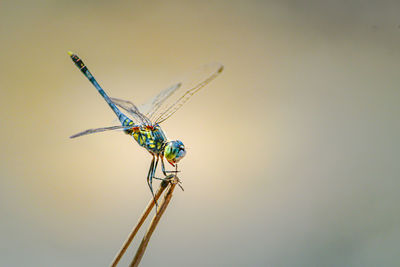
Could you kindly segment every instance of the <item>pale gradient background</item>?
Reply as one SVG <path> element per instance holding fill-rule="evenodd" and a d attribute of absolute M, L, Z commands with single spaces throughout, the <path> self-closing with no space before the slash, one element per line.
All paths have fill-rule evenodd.
<path fill-rule="evenodd" d="M 106 133 L 70 140 L 68 136 L 84 129 L 114 124 L 114 115 L 92 86 L 74 66 L 66 52 L 72 50 L 79 54 L 109 94 L 139 103 L 178 80 L 174 78 L 207 62 L 218 61 L 225 65 L 225 71 L 162 126 L 169 137 L 181 139 L 189 149 L 186 157 L 180 165 L 185 192 L 177 190 L 171 205 L 153 237 L 142 262 L 143 266 L 400 266 L 400 184 L 399 180 L 400 92 L 400 5 L 397 1 L 90 1 L 1 1 L 0 6 L 0 138 L 0 266 L 108 266 L 150 197 L 145 179 L 151 157 L 131 139 L 120 132 Z M 134 255 L 131 249 L 120 265 L 125 267 Z"/>

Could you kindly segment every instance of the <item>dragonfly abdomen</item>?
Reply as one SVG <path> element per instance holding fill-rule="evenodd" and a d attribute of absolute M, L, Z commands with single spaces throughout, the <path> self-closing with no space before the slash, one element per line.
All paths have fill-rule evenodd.
<path fill-rule="evenodd" d="M 101 87 L 88 69 L 84 63 L 77 55 L 72 53 L 73 52 L 68 52 L 68 53 L 75 64 L 80 70 L 95 87 L 97 90 L 117 116 L 123 126 L 130 126 L 134 124 L 132 120 L 130 119 L 118 109 L 118 107 L 114 104 L 106 93 Z"/>

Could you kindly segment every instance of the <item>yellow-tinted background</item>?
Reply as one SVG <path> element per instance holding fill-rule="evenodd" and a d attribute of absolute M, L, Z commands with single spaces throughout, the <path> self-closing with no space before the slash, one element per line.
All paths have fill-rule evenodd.
<path fill-rule="evenodd" d="M 225 65 L 225 71 L 163 125 L 168 137 L 181 139 L 188 148 L 188 154 L 180 165 L 185 192 L 176 191 L 172 203 L 152 239 L 142 262 L 144 266 L 398 266 L 400 262 L 399 126 L 400 104 L 400 4 L 396 1 L 68 1 L 2 1 L 0 7 L 0 152 L 0 266 L 108 266 L 150 197 L 145 178 L 151 157 L 131 139 L 120 132 L 106 133 L 70 140 L 68 136 L 84 129 L 115 124 L 114 115 L 92 86 L 73 64 L 65 52 L 72 50 L 81 56 L 109 95 L 141 102 L 177 81 L 175 77 L 208 62 L 219 61 Z M 120 265 L 125 267 L 134 255 L 131 249 Z"/>

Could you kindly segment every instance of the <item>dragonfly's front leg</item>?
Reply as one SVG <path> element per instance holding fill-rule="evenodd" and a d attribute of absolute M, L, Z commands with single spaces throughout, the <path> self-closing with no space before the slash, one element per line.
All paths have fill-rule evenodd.
<path fill-rule="evenodd" d="M 161 156 L 160 155 L 161 159 L 162 170 L 163 174 L 167 177 L 168 176 L 167 173 L 171 172 L 176 173 L 176 171 L 165 171 L 165 165 L 164 167 L 163 157 Z M 163 181 L 168 181 L 170 180 L 169 176 L 168 178 L 161 178 L 155 177 L 153 174 L 152 178 L 155 179 Z M 157 156 L 157 160 L 156 165 L 156 167 L 159 159 L 159 156 Z"/>
<path fill-rule="evenodd" d="M 175 174 L 179 172 L 177 169 L 172 171 L 169 171 L 165 170 L 165 165 L 163 160 L 164 160 L 163 156 L 161 156 L 161 159 L 162 171 L 165 176 L 169 176 L 166 174 L 170 173 L 174 173 Z"/>
<path fill-rule="evenodd" d="M 166 171 L 165 168 L 163 160 L 163 159 L 162 155 L 161 158 L 162 170 L 166 178 L 160 178 L 154 177 L 152 178 L 157 179 L 163 181 L 171 181 L 172 178 L 176 177 L 176 173 L 181 172 L 179 171 L 178 170 L 178 166 L 179 165 L 175 164 L 175 170 L 173 171 Z M 179 187 L 184 191 L 184 190 L 178 178 L 178 183 Z M 174 175 L 167 175 L 167 173 L 174 173 Z"/>

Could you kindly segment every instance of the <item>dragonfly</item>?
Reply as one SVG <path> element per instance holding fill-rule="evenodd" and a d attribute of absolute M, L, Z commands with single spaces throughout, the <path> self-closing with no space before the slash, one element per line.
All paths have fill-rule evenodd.
<path fill-rule="evenodd" d="M 152 184 L 154 178 L 164 180 L 160 178 L 156 178 L 155 174 L 159 161 L 161 161 L 161 170 L 165 177 L 170 173 L 178 173 L 178 163 L 186 154 L 186 150 L 184 144 L 179 140 L 169 140 L 166 136 L 160 125 L 178 110 L 196 93 L 219 75 L 223 70 L 223 65 L 219 63 L 213 63 L 205 65 L 199 69 L 190 77 L 163 90 L 153 98 L 145 104 L 138 107 L 130 101 L 117 98 L 109 97 L 96 80 L 82 60 L 74 53 L 69 51 L 68 53 L 74 63 L 97 90 L 118 118 L 121 125 L 90 129 L 81 132 L 71 136 L 70 138 L 75 138 L 90 134 L 114 130 L 122 130 L 127 134 L 133 137 L 140 146 L 144 148 L 151 154 L 152 158 L 149 170 L 147 176 L 147 183 L 149 187 L 155 203 L 157 205 L 153 189 Z M 176 169 L 172 171 L 167 171 L 165 167 L 164 158 Z M 126 113 L 121 112 L 122 108 Z"/>

